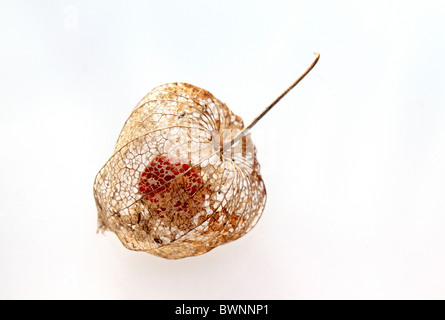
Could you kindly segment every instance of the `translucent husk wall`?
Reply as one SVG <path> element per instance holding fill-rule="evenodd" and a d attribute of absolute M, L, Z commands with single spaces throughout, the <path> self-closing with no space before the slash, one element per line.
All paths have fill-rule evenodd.
<path fill-rule="evenodd" d="M 147 252 L 164 258 L 173 259 L 202 254 L 222 244 L 238 239 L 254 227 L 263 212 L 266 200 L 266 192 L 260 173 L 260 166 L 256 159 L 256 152 L 249 133 L 227 150 L 221 150 L 222 146 L 229 141 L 244 128 L 242 119 L 231 112 L 226 105 L 205 90 L 186 83 L 171 83 L 155 88 L 140 101 L 127 120 L 118 139 L 113 155 L 98 173 L 94 185 L 94 194 L 98 211 L 98 225 L 100 230 L 113 231 L 128 249 Z"/>

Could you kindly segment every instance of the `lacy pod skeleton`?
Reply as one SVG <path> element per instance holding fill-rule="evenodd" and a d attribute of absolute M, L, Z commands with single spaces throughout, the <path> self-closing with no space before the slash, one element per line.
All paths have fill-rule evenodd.
<path fill-rule="evenodd" d="M 98 230 L 109 230 L 116 234 L 125 247 L 132 250 L 143 251 L 168 259 L 175 259 L 202 254 L 222 244 L 238 239 L 254 227 L 264 210 L 266 199 L 266 191 L 260 172 L 260 166 L 256 158 L 256 149 L 247 131 L 311 70 L 319 58 L 319 54 L 308 70 L 267 108 L 248 126 L 224 104 L 207 91 L 187 83 L 170 83 L 155 88 L 140 101 L 127 120 L 120 134 L 112 156 L 97 174 L 94 184 L 94 195 L 98 212 Z"/>

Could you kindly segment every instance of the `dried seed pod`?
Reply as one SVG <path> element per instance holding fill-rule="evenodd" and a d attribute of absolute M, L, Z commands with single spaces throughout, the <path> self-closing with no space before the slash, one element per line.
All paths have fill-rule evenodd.
<path fill-rule="evenodd" d="M 304 74 L 248 126 L 244 127 L 242 119 L 230 111 L 228 107 L 206 90 L 184 83 L 173 83 L 160 86 L 152 90 L 140 101 L 127 120 L 118 139 L 113 155 L 97 174 L 94 185 L 94 192 L 98 213 L 98 226 L 101 231 L 110 230 L 116 234 L 125 247 L 132 250 L 143 251 L 169 259 L 175 259 L 202 254 L 222 244 L 238 239 L 254 227 L 264 210 L 266 199 L 266 190 L 260 174 L 260 166 L 256 158 L 256 150 L 247 131 L 306 74 Z"/>

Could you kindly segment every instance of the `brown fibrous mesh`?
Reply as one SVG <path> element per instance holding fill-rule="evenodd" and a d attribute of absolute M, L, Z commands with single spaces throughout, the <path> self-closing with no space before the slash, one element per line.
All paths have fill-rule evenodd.
<path fill-rule="evenodd" d="M 252 229 L 258 221 L 264 209 L 266 198 L 265 187 L 260 174 L 260 166 L 256 158 L 256 151 L 249 134 L 225 150 L 220 149 L 245 127 L 242 119 L 230 111 L 228 107 L 204 89 L 185 83 L 170 83 L 155 88 L 140 101 L 127 120 L 120 134 L 113 154 L 95 177 L 94 192 L 98 213 L 98 228 L 103 231 L 108 230 L 114 232 L 126 248 L 138 251 L 144 251 L 164 258 L 175 259 L 202 254 L 222 244 L 238 239 Z"/>

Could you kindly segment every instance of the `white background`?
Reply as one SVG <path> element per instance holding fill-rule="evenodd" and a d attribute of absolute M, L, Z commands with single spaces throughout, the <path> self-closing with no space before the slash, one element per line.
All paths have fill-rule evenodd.
<path fill-rule="evenodd" d="M 72 1 L 0 1 L 0 132 L 1 136 L 0 177 L 0 298 L 82 299 L 445 299 L 445 6 L 440 1 Z M 322 57 L 312 73 L 252 130 L 268 193 L 268 202 L 260 223 L 246 236 L 201 256 L 172 261 L 125 249 L 114 234 L 96 234 L 96 211 L 92 191 L 94 176 L 110 155 L 122 126 L 134 106 L 151 88 L 167 82 L 185 81 L 207 89 L 248 122 L 304 71 L 314 58 L 313 51 L 319 51 Z"/>

